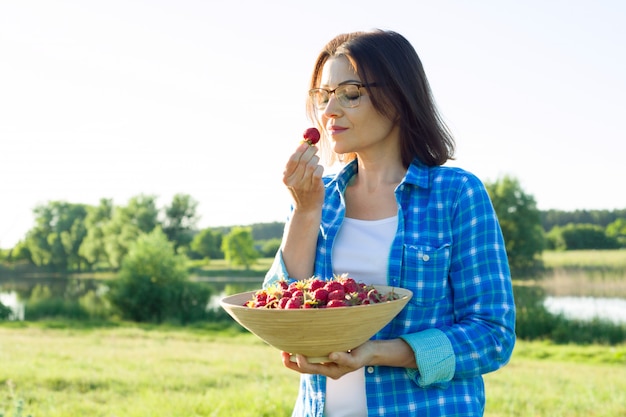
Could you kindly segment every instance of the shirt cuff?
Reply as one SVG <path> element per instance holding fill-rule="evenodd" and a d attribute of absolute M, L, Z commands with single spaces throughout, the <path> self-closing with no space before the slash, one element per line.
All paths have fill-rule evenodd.
<path fill-rule="evenodd" d="M 422 332 L 399 336 L 413 349 L 418 369 L 407 369 L 409 377 L 416 382 L 419 386 L 423 387 L 435 384 L 444 384 L 448 382 L 453 378 L 455 370 L 455 357 L 453 348 L 451 343 L 447 336 L 440 330 L 436 329 L 429 329 Z"/>
<path fill-rule="evenodd" d="M 263 288 L 266 288 L 276 283 L 281 280 L 285 280 L 288 282 L 296 281 L 288 277 L 287 270 L 285 266 L 280 248 L 275 257 L 272 265 L 266 274 L 264 280 L 263 284 Z"/>

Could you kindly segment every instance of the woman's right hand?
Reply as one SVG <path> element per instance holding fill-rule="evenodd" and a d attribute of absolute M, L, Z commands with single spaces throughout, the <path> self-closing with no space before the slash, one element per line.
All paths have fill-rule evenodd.
<path fill-rule="evenodd" d="M 301 279 L 309 278 L 313 275 L 317 240 L 321 221 L 322 207 L 324 200 L 325 190 L 322 178 L 323 168 L 319 163 L 319 158 L 316 154 L 319 149 L 306 143 L 302 143 L 291 156 L 285 168 L 283 180 L 293 198 L 293 211 L 287 226 L 281 247 L 283 260 L 290 278 Z"/>
<path fill-rule="evenodd" d="M 291 156 L 286 165 L 283 175 L 283 182 L 287 187 L 293 199 L 295 211 L 306 212 L 321 210 L 320 209 L 324 200 L 324 187 L 322 179 L 323 171 L 323 167 L 319 164 L 320 159 L 317 154 L 318 150 L 317 146 L 312 146 L 306 143 L 302 143 Z"/>

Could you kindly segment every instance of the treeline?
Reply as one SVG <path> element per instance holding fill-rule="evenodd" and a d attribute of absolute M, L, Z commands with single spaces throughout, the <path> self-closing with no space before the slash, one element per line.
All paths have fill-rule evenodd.
<path fill-rule="evenodd" d="M 260 257 L 272 257 L 279 248 L 284 226 L 282 222 L 264 223 L 241 226 L 198 228 L 197 202 L 187 194 L 176 194 L 170 203 L 162 207 L 157 206 L 157 197 L 152 195 L 139 195 L 131 198 L 125 206 L 115 206 L 111 199 L 102 199 L 97 206 L 56 201 L 38 206 L 33 210 L 35 225 L 15 247 L 0 253 L 0 260 L 13 265 L 20 263 L 62 272 L 70 271 L 119 270 L 131 244 L 140 237 L 158 228 L 173 245 L 175 252 L 191 260 L 227 259 L 232 264 L 250 266 Z M 533 196 L 522 189 L 517 179 L 508 176 L 486 185 L 501 224 L 512 268 L 536 267 L 538 257 L 544 249 L 568 250 L 573 249 L 610 249 L 626 247 L 626 210 L 579 210 L 572 212 L 555 210 L 539 211 Z"/>
<path fill-rule="evenodd" d="M 545 231 L 549 231 L 556 227 L 562 227 L 571 224 L 589 224 L 605 228 L 620 219 L 626 219 L 626 209 L 616 210 L 585 210 L 565 211 L 552 209 L 550 210 L 540 211 L 541 224 Z"/>
<path fill-rule="evenodd" d="M 31 265 L 46 270 L 64 272 L 70 271 L 119 270 L 130 247 L 141 236 L 160 228 L 177 253 L 192 260 L 203 259 L 228 259 L 234 264 L 248 265 L 257 258 L 273 256 L 279 246 L 284 224 L 277 222 L 251 225 L 198 229 L 197 201 L 187 194 L 176 194 L 170 203 L 162 207 L 157 206 L 157 197 L 152 195 L 139 195 L 131 198 L 125 206 L 114 205 L 112 199 L 102 199 L 97 206 L 61 201 L 52 201 L 33 208 L 34 225 L 14 247 L 0 252 L 0 260 L 5 264 Z"/>
<path fill-rule="evenodd" d="M 571 212 L 551 210 L 541 212 L 541 220 L 546 238 L 546 248 L 560 250 L 593 249 L 614 249 L 626 247 L 626 210 L 578 210 Z"/>

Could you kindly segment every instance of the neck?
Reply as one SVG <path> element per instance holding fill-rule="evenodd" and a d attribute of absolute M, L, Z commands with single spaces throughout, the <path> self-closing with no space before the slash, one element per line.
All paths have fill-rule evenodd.
<path fill-rule="evenodd" d="M 393 161 L 382 158 L 378 158 L 374 160 L 363 159 L 359 157 L 357 160 L 358 166 L 358 171 L 351 184 L 355 186 L 362 187 L 370 192 L 372 192 L 382 187 L 397 186 L 402 180 L 406 174 L 406 170 L 403 166 L 400 160 Z"/>

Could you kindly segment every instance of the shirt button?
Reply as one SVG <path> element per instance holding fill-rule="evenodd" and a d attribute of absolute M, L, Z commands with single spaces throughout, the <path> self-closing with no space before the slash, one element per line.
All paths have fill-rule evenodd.
<path fill-rule="evenodd" d="M 374 367 L 370 366 L 367 367 L 367 371 L 370 375 L 371 374 L 374 372 Z"/>
<path fill-rule="evenodd" d="M 424 262 L 428 262 L 430 258 L 429 255 L 425 254 L 422 257 L 422 258 Z"/>

